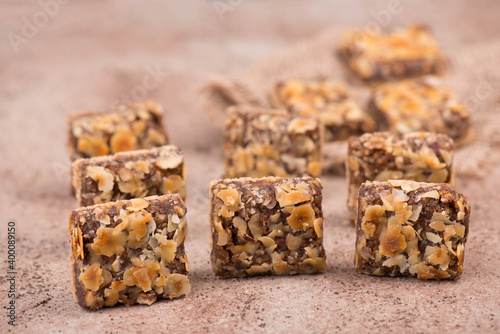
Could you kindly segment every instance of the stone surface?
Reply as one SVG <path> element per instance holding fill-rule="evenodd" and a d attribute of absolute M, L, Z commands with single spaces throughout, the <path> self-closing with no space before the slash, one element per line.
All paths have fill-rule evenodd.
<path fill-rule="evenodd" d="M 34 14 L 44 10 L 35 2 L 4 2 L 0 11 L 0 149 L 2 161 L 0 165 L 0 253 L 3 258 L 0 275 L 2 315 L 8 299 L 6 291 L 7 223 L 10 218 L 17 223 L 17 328 L 9 327 L 5 315 L 0 319 L 0 332 L 40 333 L 45 332 L 85 333 L 150 332 L 169 330 L 191 332 L 352 332 L 437 332 L 452 331 L 488 333 L 500 331 L 500 291 L 498 246 L 500 242 L 499 205 L 500 168 L 492 165 L 478 167 L 457 155 L 457 161 L 471 169 L 471 177 L 457 176 L 456 189 L 468 196 L 472 204 L 470 235 L 466 247 L 464 273 L 457 282 L 428 282 L 399 278 L 380 278 L 356 274 L 353 264 L 355 234 L 352 226 L 343 224 L 347 211 L 345 207 L 346 187 L 344 177 L 324 177 L 324 243 L 327 254 L 327 270 L 321 275 L 219 280 L 211 272 L 208 189 L 209 181 L 222 175 L 222 132 L 200 109 L 196 101 L 199 86 L 214 76 L 234 73 L 329 27 L 340 30 L 352 26 L 363 26 L 379 19 L 382 25 L 395 26 L 415 21 L 431 25 L 445 53 L 453 60 L 456 92 L 474 108 L 476 126 L 498 120 L 479 117 L 481 109 L 499 113 L 500 53 L 484 53 L 484 47 L 498 41 L 500 3 L 493 1 L 477 3 L 463 1 L 419 2 L 400 1 L 400 13 L 380 16 L 389 11 L 386 2 L 319 1 L 315 2 L 267 1 L 198 1 L 144 2 L 130 1 L 75 1 L 64 4 L 15 51 L 7 38 L 9 31 L 21 35 L 24 17 L 32 22 Z M 70 193 L 69 163 L 65 148 L 67 115 L 76 111 L 109 109 L 125 94 L 135 93 L 140 99 L 143 80 L 147 80 L 146 97 L 164 105 L 165 121 L 172 143 L 181 147 L 186 156 L 189 236 L 186 241 L 186 251 L 190 260 L 192 293 L 184 299 L 158 302 L 151 306 L 117 307 L 90 312 L 79 307 L 73 300 L 69 267 L 68 216 L 77 203 Z M 498 161 L 498 142 L 478 142 L 471 144 L 475 151 Z M 460 63 L 480 66 L 457 74 Z M 220 3 L 234 3 L 233 7 L 220 15 Z M 149 77 L 148 69 L 159 72 L 159 84 Z M 449 53 L 457 49 L 469 51 L 467 58 Z"/>

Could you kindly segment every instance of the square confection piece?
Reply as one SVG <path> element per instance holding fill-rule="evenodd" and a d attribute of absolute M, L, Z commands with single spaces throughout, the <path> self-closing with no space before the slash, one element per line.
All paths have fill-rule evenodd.
<path fill-rule="evenodd" d="M 328 142 L 348 139 L 351 136 L 358 136 L 366 132 L 373 132 L 375 128 L 375 124 L 371 117 L 361 109 L 359 105 L 352 99 L 343 85 L 330 80 L 311 80 L 307 81 L 303 80 L 294 79 L 287 81 L 278 83 L 271 95 L 271 102 L 275 107 L 284 109 L 295 115 L 318 115 L 325 129 L 325 141 Z"/>
<path fill-rule="evenodd" d="M 346 62 L 350 69 L 362 79 L 368 81 L 390 80 L 429 74 L 437 74 L 443 72 L 445 67 L 445 60 L 432 34 L 427 28 L 419 26 L 412 26 L 407 29 L 386 33 L 379 32 L 372 29 L 353 30 L 344 34 L 339 44 L 339 52 Z"/>
<path fill-rule="evenodd" d="M 358 216 L 356 224 L 356 239 L 355 266 L 357 271 L 364 274 L 383 276 L 407 276 L 422 279 L 455 279 L 463 272 L 464 248 L 469 230 L 470 204 L 466 197 L 452 189 L 449 184 L 423 183 L 405 180 L 391 180 L 387 182 L 366 182 L 359 189 Z"/>
<path fill-rule="evenodd" d="M 187 259 L 184 248 L 184 241 L 186 226 L 186 208 L 181 196 L 174 194 L 113 202 L 80 208 L 72 212 L 69 223 L 74 296 L 80 306 L 95 310 L 105 306 L 112 306 L 118 303 L 123 303 L 130 306 L 137 303 L 150 305 L 159 298 L 175 298 L 190 293 Z"/>
<path fill-rule="evenodd" d="M 73 185 L 79 206 L 86 206 L 124 199 L 178 193 L 184 200 L 186 195 L 184 158 L 180 149 L 175 146 L 171 145 L 144 150 L 123 152 L 112 155 L 76 160 L 73 164 Z"/>
<path fill-rule="evenodd" d="M 111 154 L 123 151 L 151 148 L 168 144 L 168 138 L 165 130 L 162 125 L 162 119 L 163 113 L 160 106 L 152 102 L 144 102 L 119 107 L 117 110 L 105 113 L 90 112 L 75 114 L 68 119 L 69 127 L 69 134 L 68 147 L 71 161 L 81 158 L 86 158 Z"/>
<path fill-rule="evenodd" d="M 374 89 L 369 105 L 369 110 L 378 125 L 378 130 L 383 131 L 387 130 L 400 133 L 407 133 L 415 131 L 427 131 L 447 134 L 454 140 L 456 145 L 462 145 L 471 140 L 473 136 L 469 112 L 462 104 L 458 102 L 449 88 L 445 87 L 434 77 L 427 77 L 415 80 L 405 80 L 400 82 L 381 84 Z"/>
<path fill-rule="evenodd" d="M 313 116 L 293 116 L 282 110 L 270 110 L 243 108 L 229 108 L 226 122 L 224 151 L 225 155 L 225 177 L 229 178 L 244 177 L 254 177 L 277 176 L 282 177 L 319 176 L 321 172 L 322 152 L 323 129 L 318 118 Z"/>
<path fill-rule="evenodd" d="M 349 140 L 348 155 L 346 166 L 348 189 L 348 206 L 350 217 L 353 221 L 356 217 L 356 198 L 360 185 L 366 181 L 386 181 L 392 179 L 408 179 L 421 182 L 444 183 L 453 183 L 454 179 L 453 158 L 453 140 L 446 135 L 423 132 L 417 132 L 404 135 L 386 132 L 371 133 Z"/>
<path fill-rule="evenodd" d="M 322 187 L 320 180 L 315 178 L 298 178 L 292 179 L 269 177 L 258 179 L 251 178 L 229 179 L 212 181 L 210 188 L 212 245 L 211 259 L 214 272 L 218 277 L 243 277 L 259 275 L 269 275 L 310 274 L 322 272 L 326 266 L 326 257 L 322 242 L 323 236 Z"/>

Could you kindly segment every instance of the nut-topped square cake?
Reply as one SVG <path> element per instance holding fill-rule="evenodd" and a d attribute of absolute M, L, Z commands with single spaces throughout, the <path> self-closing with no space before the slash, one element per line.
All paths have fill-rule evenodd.
<path fill-rule="evenodd" d="M 358 272 L 378 276 L 408 276 L 423 279 L 455 279 L 463 272 L 465 246 L 469 230 L 470 204 L 468 198 L 457 192 L 448 184 L 425 183 L 403 180 L 391 180 L 387 182 L 366 182 L 359 188 L 358 217 L 356 223 L 356 236 L 355 267 Z"/>
<path fill-rule="evenodd" d="M 453 156 L 453 140 L 446 135 L 426 132 L 416 132 L 403 135 L 387 132 L 377 132 L 351 138 L 349 142 L 347 162 L 346 167 L 348 190 L 348 206 L 350 217 L 354 222 L 356 215 L 356 198 L 360 185 L 366 181 L 387 181 L 391 179 L 407 179 L 421 182 L 444 183 L 453 184 L 454 179 Z"/>
<path fill-rule="evenodd" d="M 72 180 L 79 206 L 85 206 L 119 200 L 158 195 L 177 193 L 185 200 L 186 193 L 184 159 L 182 151 L 176 146 L 170 145 L 150 149 L 122 152 L 111 155 L 77 160 L 72 164 L 73 174 Z"/>
<path fill-rule="evenodd" d="M 321 272 L 325 269 L 325 251 L 322 244 L 323 238 L 322 186 L 320 180 L 315 178 L 283 178 L 270 177 L 258 179 L 252 178 L 229 179 L 212 181 L 210 188 L 211 208 L 210 214 L 212 237 L 212 249 L 211 256 L 213 270 L 218 277 L 243 277 L 259 275 L 268 275 L 311 274 Z"/>
<path fill-rule="evenodd" d="M 416 131 L 426 131 L 446 134 L 450 136 L 458 146 L 465 144 L 472 140 L 474 134 L 471 126 L 470 113 L 457 99 L 451 90 L 434 77 L 426 77 L 415 80 L 405 80 L 400 82 L 388 83 L 377 86 L 373 91 L 369 106 L 369 112 L 375 120 L 379 131 L 390 131 L 404 134 Z"/>
<path fill-rule="evenodd" d="M 229 108 L 226 124 L 224 149 L 225 159 L 225 177 L 229 178 L 242 177 L 256 177 L 275 176 L 286 177 L 319 176 L 321 172 L 323 129 L 317 116 L 293 116 L 282 110 L 259 109 L 243 107 Z"/>
<path fill-rule="evenodd" d="M 168 144 L 168 139 L 167 134 L 162 124 L 163 113 L 160 106 L 152 102 L 142 102 L 120 107 L 116 110 L 104 113 L 90 112 L 81 113 L 73 115 L 68 119 L 69 127 L 69 137 L 67 146 L 70 154 L 70 160 L 73 161 L 80 158 L 86 158 L 111 154 L 119 152 L 140 149 L 145 149 Z"/>
<path fill-rule="evenodd" d="M 111 306 L 121 303 L 131 306 L 137 303 L 149 305 L 161 298 L 176 298 L 190 293 L 187 258 L 184 249 L 184 243 L 186 224 L 186 207 L 181 197 L 177 194 L 111 202 L 77 209 L 72 212 L 69 222 L 74 297 L 80 306 L 94 310 L 106 306 Z"/>
<path fill-rule="evenodd" d="M 372 29 L 352 30 L 343 35 L 339 44 L 339 52 L 352 71 L 362 79 L 368 81 L 383 81 L 430 74 L 438 74 L 443 72 L 445 68 L 445 60 L 432 34 L 428 28 L 421 26 L 412 26 L 407 29 L 401 29 L 386 33 L 377 31 Z"/>
<path fill-rule="evenodd" d="M 358 104 L 348 92 L 344 85 L 334 81 L 325 79 L 321 80 L 309 80 L 291 79 L 291 80 L 280 82 L 276 85 L 271 95 L 271 102 L 275 107 L 284 109 L 295 115 L 317 115 L 320 119 L 325 129 L 325 141 L 329 142 L 348 139 L 351 136 L 357 136 L 367 132 L 373 132 L 375 128 L 375 124 L 373 120 Z"/>

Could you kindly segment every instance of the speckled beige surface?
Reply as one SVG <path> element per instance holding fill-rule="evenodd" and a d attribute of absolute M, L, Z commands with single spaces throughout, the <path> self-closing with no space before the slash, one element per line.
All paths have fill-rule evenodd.
<path fill-rule="evenodd" d="M 199 86 L 214 75 L 225 75 L 239 71 L 328 27 L 340 30 L 350 26 L 363 26 L 374 20 L 374 13 L 388 8 L 386 2 L 358 1 L 214 1 L 141 2 L 143 1 L 72 1 L 59 7 L 56 14 L 15 52 L 6 37 L 11 31 L 21 35 L 24 16 L 29 20 L 42 9 L 36 2 L 3 1 L 0 7 L 0 205 L 1 303 L 0 332 L 41 333 L 49 332 L 88 333 L 149 332 L 264 332 L 283 333 L 306 332 L 459 332 L 491 333 L 500 331 L 500 224 L 497 219 L 500 215 L 500 168 L 489 165 L 483 172 L 487 177 L 461 176 L 455 186 L 472 201 L 472 217 L 469 240 L 466 246 L 464 274 L 457 282 L 434 282 L 409 279 L 368 277 L 355 273 L 353 268 L 354 234 L 351 226 L 342 224 L 345 214 L 346 184 L 342 177 L 324 177 L 325 243 L 328 267 L 322 275 L 219 280 L 213 276 L 209 262 L 208 183 L 222 173 L 221 132 L 200 110 L 196 101 Z M 173 142 L 185 150 L 188 173 L 188 216 L 190 234 L 186 242 L 191 271 L 192 293 L 184 299 L 158 302 L 151 306 L 118 307 L 89 312 L 76 305 L 71 293 L 67 228 L 68 215 L 77 203 L 69 194 L 69 164 L 64 146 L 66 139 L 66 116 L 75 111 L 108 108 L 131 92 L 137 92 L 148 74 L 148 67 L 160 70 L 160 83 L 147 82 L 147 97 L 162 104 L 166 110 L 166 126 Z M 432 25 L 445 53 L 458 48 L 467 49 L 474 55 L 476 45 L 488 45 L 499 41 L 498 2 L 441 1 L 438 6 L 401 0 L 401 12 L 391 16 L 389 25 L 394 26 L 416 21 Z M 482 70 L 460 73 L 461 97 L 473 101 L 474 112 L 489 109 L 492 115 L 499 112 L 500 55 L 496 53 L 484 54 L 478 46 L 477 56 L 492 62 L 477 64 Z M 8 327 L 6 316 L 6 225 L 9 219 L 17 222 L 17 328 Z M 499 146 L 488 145 L 487 156 L 498 157 Z M 232 3 L 220 17 L 214 4 Z M 478 143 L 478 150 L 486 146 Z"/>

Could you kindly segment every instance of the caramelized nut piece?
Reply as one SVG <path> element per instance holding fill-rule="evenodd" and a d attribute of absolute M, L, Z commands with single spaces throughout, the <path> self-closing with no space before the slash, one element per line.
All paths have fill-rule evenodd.
<path fill-rule="evenodd" d="M 306 192 L 301 190 L 297 190 L 289 192 L 288 193 L 279 188 L 277 191 L 277 200 L 281 207 L 291 206 L 292 205 L 296 205 L 305 202 L 309 202 L 311 199 L 311 195 Z"/>
<path fill-rule="evenodd" d="M 91 247 L 96 254 L 101 255 L 109 256 L 116 255 L 123 253 L 125 249 L 125 245 L 127 238 L 126 234 L 119 230 L 120 229 L 100 227 L 97 231 L 97 235 L 94 241 L 91 245 Z"/>
<path fill-rule="evenodd" d="M 301 268 L 304 273 L 308 274 L 312 274 L 322 272 L 324 271 L 326 267 L 326 263 L 324 258 L 319 258 L 319 257 L 314 259 L 310 258 L 305 259 L 301 265 Z"/>
<path fill-rule="evenodd" d="M 428 260 L 430 264 L 437 265 L 446 265 L 448 264 L 450 260 L 447 247 L 444 245 L 439 246 L 441 247 L 427 246 L 426 251 L 426 255 L 429 251 L 432 254 L 426 259 Z"/>
<path fill-rule="evenodd" d="M 82 233 L 80 227 L 77 226 L 76 228 L 72 229 L 71 238 L 71 248 L 72 252 L 71 254 L 73 259 L 78 259 L 76 258 L 81 257 L 82 261 L 84 259 L 83 244 L 83 238 Z"/>
<path fill-rule="evenodd" d="M 215 230 L 217 233 L 217 244 L 218 246 L 222 246 L 226 245 L 229 241 L 230 236 L 229 235 L 224 229 L 221 221 L 215 221 L 213 222 L 215 229 Z"/>
<path fill-rule="evenodd" d="M 150 213 L 146 213 L 141 211 L 131 213 L 126 216 L 125 221 L 128 221 L 128 226 L 129 232 L 128 236 L 129 246 L 136 247 L 142 244 L 141 239 L 146 236 L 147 232 L 148 232 L 146 223 L 150 221 L 152 217 Z"/>
<path fill-rule="evenodd" d="M 322 229 L 323 221 L 325 219 L 321 218 L 316 218 L 318 219 L 315 219 L 313 224 L 314 230 L 316 234 L 319 238 L 322 238 L 323 236 L 323 227 Z"/>
<path fill-rule="evenodd" d="M 189 294 L 191 290 L 190 284 L 187 276 L 179 274 L 170 274 L 167 278 L 167 282 L 165 286 L 166 293 L 169 298 L 174 298 Z"/>
<path fill-rule="evenodd" d="M 377 222 L 379 217 L 385 214 L 385 211 L 383 207 L 379 205 L 375 205 L 367 207 L 365 214 L 365 217 L 366 221 L 372 221 Z"/>
<path fill-rule="evenodd" d="M 165 286 L 167 282 L 167 278 L 164 276 L 160 274 L 154 281 L 154 285 L 157 287 L 163 287 Z"/>
<path fill-rule="evenodd" d="M 227 190 L 222 190 L 218 193 L 217 197 L 223 200 L 225 206 L 236 206 L 239 204 L 240 200 L 239 194 L 237 190 L 235 189 L 225 189 Z"/>
<path fill-rule="evenodd" d="M 122 281 L 116 281 L 111 283 L 110 288 L 105 289 L 104 291 L 104 295 L 106 302 L 106 306 L 112 306 L 116 304 L 119 300 L 120 294 L 126 287 L 125 283 Z"/>
<path fill-rule="evenodd" d="M 271 237 L 267 237 L 263 236 L 265 237 L 261 237 L 258 239 L 264 246 L 264 247 L 268 248 L 272 247 L 276 248 L 276 244 L 274 240 L 275 239 L 269 238 Z"/>
<path fill-rule="evenodd" d="M 146 268 L 142 268 L 138 269 L 133 272 L 133 276 L 135 277 L 137 284 L 144 292 L 147 292 L 151 290 L 151 286 L 152 282 L 149 276 L 148 269 Z"/>
<path fill-rule="evenodd" d="M 129 202 L 131 203 L 127 208 L 128 210 L 133 211 L 138 211 L 146 208 L 149 206 L 149 202 L 141 198 L 135 198 L 137 199 L 133 199 Z"/>
<path fill-rule="evenodd" d="M 317 123 L 314 119 L 302 118 L 296 118 L 298 119 L 293 119 L 289 124 L 287 130 L 289 132 L 303 134 L 309 131 L 314 131 L 317 127 Z"/>
<path fill-rule="evenodd" d="M 137 279 L 134 274 L 136 271 L 140 269 L 136 266 L 132 266 L 132 267 L 126 270 L 123 275 L 123 279 L 124 283 L 128 286 L 135 286 L 137 283 Z"/>
<path fill-rule="evenodd" d="M 94 166 L 96 167 L 89 166 L 87 169 L 87 173 L 89 177 L 98 182 L 98 189 L 101 191 L 106 192 L 111 191 L 114 185 L 113 175 L 107 171 L 104 167 L 98 166 Z"/>
<path fill-rule="evenodd" d="M 287 221 L 293 230 L 297 231 L 308 228 L 313 226 L 315 215 L 314 210 L 310 204 L 304 204 L 299 206 L 298 206 L 293 209 L 291 215 L 287 219 Z"/>
<path fill-rule="evenodd" d="M 457 250 L 456 255 L 457 253 L 457 258 L 459 262 L 460 265 L 463 265 L 463 259 L 464 249 L 464 245 L 462 244 L 458 244 L 457 246 Z"/>
<path fill-rule="evenodd" d="M 394 256 L 402 252 L 406 247 L 406 241 L 405 237 L 401 234 L 395 234 L 391 232 L 388 229 L 383 231 L 380 235 L 380 254 L 390 257 Z"/>
<path fill-rule="evenodd" d="M 235 254 L 239 254 L 245 252 L 249 254 L 254 254 L 259 247 L 259 244 L 254 242 L 247 242 L 246 244 L 242 245 L 234 245 L 229 248 L 230 251 Z"/>
<path fill-rule="evenodd" d="M 272 265 L 273 273 L 277 275 L 285 275 L 290 273 L 292 267 L 287 263 L 285 261 L 281 261 L 277 263 Z"/>
<path fill-rule="evenodd" d="M 103 299 L 96 296 L 96 292 L 92 291 L 87 291 L 85 294 L 84 300 L 85 306 L 86 306 L 92 310 L 95 310 L 101 308 L 103 303 L 102 300 Z"/>
<path fill-rule="evenodd" d="M 233 220 L 233 225 L 237 228 L 238 232 L 238 235 L 241 239 L 247 232 L 247 224 L 245 220 L 238 216 L 235 216 Z"/>
<path fill-rule="evenodd" d="M 163 169 L 169 169 L 176 168 L 182 164 L 184 157 L 180 154 L 170 154 L 172 155 L 165 156 L 161 156 L 156 159 L 156 165 Z"/>
<path fill-rule="evenodd" d="M 97 156 L 101 156 L 109 154 L 109 148 L 101 137 L 97 136 L 86 135 L 82 135 L 77 141 L 77 150 L 88 156 L 92 157 Z"/>
<path fill-rule="evenodd" d="M 159 245 L 155 250 L 156 253 L 161 256 L 161 259 L 167 263 L 168 263 L 174 260 L 177 250 L 177 244 L 175 241 L 171 240 L 167 240 L 164 244 Z"/>
<path fill-rule="evenodd" d="M 288 234 L 286 237 L 286 244 L 288 249 L 291 250 L 295 250 L 299 249 L 302 243 L 302 238 L 299 236 L 295 236 L 292 234 Z"/>
<path fill-rule="evenodd" d="M 97 291 L 104 280 L 102 276 L 102 270 L 99 265 L 100 264 L 96 263 L 91 265 L 79 276 L 79 278 L 85 287 L 89 290 L 93 291 Z"/>
<path fill-rule="evenodd" d="M 270 265 L 266 263 L 267 264 L 257 265 L 253 265 L 248 269 L 246 269 L 246 272 L 250 275 L 257 275 L 265 273 L 271 271 L 271 267 Z"/>
<path fill-rule="evenodd" d="M 223 201 L 224 205 L 220 210 L 218 214 L 221 216 L 228 218 L 234 216 L 234 212 L 239 208 L 240 200 L 240 195 L 236 189 L 228 189 L 222 190 L 216 196 Z"/>
<path fill-rule="evenodd" d="M 262 236 L 263 232 L 263 225 L 262 227 L 263 222 L 261 221 L 261 217 L 259 213 L 255 213 L 249 220 L 248 223 L 248 227 L 250 230 L 254 239 L 257 239 Z"/>
<path fill-rule="evenodd" d="M 122 167 L 117 170 L 117 174 L 119 177 L 121 181 L 130 181 L 134 179 L 134 175 L 132 171 L 127 168 L 123 167 Z"/>
<path fill-rule="evenodd" d="M 116 132 L 111 138 L 110 140 L 111 152 L 114 153 L 133 150 L 136 146 L 137 142 L 137 138 L 135 136 L 133 132 L 127 129 L 121 129 Z"/>

